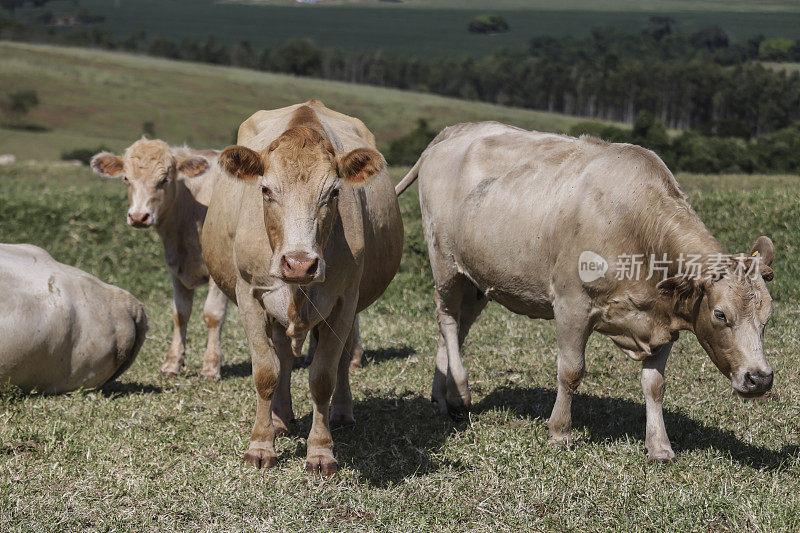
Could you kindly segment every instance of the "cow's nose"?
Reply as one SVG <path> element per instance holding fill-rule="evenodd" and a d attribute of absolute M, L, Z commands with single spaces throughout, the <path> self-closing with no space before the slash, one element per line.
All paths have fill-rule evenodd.
<path fill-rule="evenodd" d="M 128 215 L 130 225 L 137 227 L 146 227 L 150 226 L 152 221 L 151 216 L 149 212 L 129 212 Z"/>
<path fill-rule="evenodd" d="M 299 253 L 296 252 L 283 255 L 281 259 L 281 272 L 284 280 L 296 283 L 306 283 L 312 281 L 316 275 L 319 263 L 319 258 L 305 253 Z"/>
<path fill-rule="evenodd" d="M 763 394 L 770 390 L 773 384 L 774 374 L 772 371 L 767 372 L 758 371 L 754 372 L 748 372 L 744 375 L 743 386 L 749 394 Z"/>

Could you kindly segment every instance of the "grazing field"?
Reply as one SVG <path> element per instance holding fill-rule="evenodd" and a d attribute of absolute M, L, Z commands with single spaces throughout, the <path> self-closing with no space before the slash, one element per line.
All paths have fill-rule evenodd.
<path fill-rule="evenodd" d="M 480 56 L 488 54 L 501 47 L 525 47 L 531 37 L 539 35 L 563 36 L 588 34 L 597 26 L 613 27 L 635 32 L 647 27 L 650 17 L 667 15 L 675 20 L 675 30 L 692 32 L 711 25 L 721 26 L 733 39 L 743 39 L 759 34 L 796 39 L 800 37 L 800 6 L 787 0 L 767 2 L 763 9 L 761 3 L 709 1 L 672 0 L 663 7 L 656 2 L 639 2 L 632 0 L 553 2 L 548 6 L 541 0 L 525 6 L 522 0 L 507 0 L 496 5 L 485 0 L 459 6 L 457 0 L 441 0 L 395 4 L 387 2 L 361 2 L 350 5 L 309 5 L 233 3 L 210 0 L 118 0 L 81 0 L 80 5 L 91 12 L 106 17 L 101 26 L 121 38 L 144 30 L 148 39 L 157 36 L 179 41 L 184 36 L 203 39 L 211 33 L 219 41 L 231 44 L 246 40 L 258 49 L 279 44 L 294 38 L 309 38 L 319 45 L 355 50 L 380 49 L 426 57 Z M 465 28 L 471 18 L 488 10 L 503 16 L 510 24 L 510 32 L 496 35 L 470 34 Z M 40 8 L 26 7 L 18 10 L 21 16 L 31 18 L 43 11 L 53 11 L 57 14 L 76 11 L 71 1 L 59 0 Z"/>
<path fill-rule="evenodd" d="M 357 426 L 334 431 L 334 452 L 343 469 L 331 480 L 316 480 L 302 471 L 311 410 L 306 368 L 292 373 L 296 420 L 290 437 L 277 439 L 278 467 L 264 474 L 241 464 L 256 407 L 245 338 L 234 308 L 224 335 L 222 380 L 214 383 L 199 380 L 205 328 L 199 312 L 191 319 L 186 374 L 170 381 L 157 373 L 169 342 L 171 289 L 155 233 L 125 227 L 126 198 L 122 184 L 94 177 L 88 170 L 49 163 L 0 166 L 0 242 L 34 242 L 62 260 L 130 290 L 147 304 L 151 330 L 139 358 L 119 380 L 100 391 L 83 391 L 60 397 L 22 396 L 7 388 L 0 394 L 0 530 L 260 530 L 499 531 L 546 530 L 797 531 L 800 526 L 800 343 L 798 339 L 800 272 L 796 259 L 800 250 L 800 178 L 791 176 L 678 176 L 701 217 L 729 250 L 745 251 L 759 234 L 771 235 L 776 245 L 775 280 L 770 286 L 777 308 L 764 342 L 776 375 L 775 388 L 764 401 L 740 401 L 690 334 L 682 334 L 669 365 L 665 409 L 667 428 L 678 457 L 674 465 L 647 465 L 643 449 L 644 411 L 637 364 L 627 360 L 604 337 L 593 335 L 588 348 L 587 375 L 573 406 L 578 443 L 572 452 L 549 447 L 546 423 L 554 398 L 556 344 L 552 322 L 525 320 L 491 303 L 471 332 L 464 351 L 476 406 L 468 423 L 457 424 L 435 412 L 429 396 L 437 336 L 429 275 L 415 186 L 401 200 L 407 235 L 402 269 L 384 297 L 361 316 L 366 366 L 352 375 Z M 392 170 L 397 180 L 405 169 Z"/>
<path fill-rule="evenodd" d="M 85 49 L 32 45 L 0 41 L 0 86 L 3 92 L 35 88 L 42 103 L 23 119 L 30 124 L 47 127 L 50 131 L 30 131 L 0 128 L 0 154 L 13 153 L 20 159 L 58 159 L 62 151 L 80 148 L 94 148 L 102 143 L 114 150 L 123 149 L 141 135 L 143 122 L 152 121 L 158 136 L 173 144 L 185 143 L 198 148 L 227 146 L 232 143 L 239 124 L 256 110 L 277 108 L 313 98 L 320 99 L 333 109 L 361 118 L 375 134 L 381 146 L 413 129 L 419 117 L 427 118 L 435 130 L 457 122 L 494 119 L 531 129 L 565 132 L 581 118 L 441 97 L 433 95 L 237 69 Z"/>

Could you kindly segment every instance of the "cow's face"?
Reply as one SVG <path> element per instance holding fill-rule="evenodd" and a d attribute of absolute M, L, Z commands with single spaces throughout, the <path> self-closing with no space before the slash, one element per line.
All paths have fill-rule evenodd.
<path fill-rule="evenodd" d="M 324 281 L 326 265 L 323 254 L 337 215 L 340 190 L 343 184 L 361 185 L 379 173 L 386 166 L 383 157 L 374 150 L 360 148 L 347 153 L 338 152 L 315 129 L 299 126 L 286 131 L 265 150 L 259 153 L 242 146 L 232 146 L 223 151 L 219 159 L 219 166 L 234 178 L 258 181 L 259 187 L 253 192 L 260 195 L 265 227 L 273 254 L 270 266 L 270 275 L 288 283 L 302 285 Z"/>
<path fill-rule="evenodd" d="M 122 178 L 128 188 L 129 208 L 127 214 L 127 222 L 130 226 L 141 228 L 156 226 L 173 205 L 176 194 L 176 178 L 179 174 L 190 178 L 202 175 L 210 168 L 210 163 L 205 157 L 199 156 L 176 158 L 166 144 L 159 140 L 141 139 L 129 147 L 122 158 L 107 152 L 96 154 L 90 163 L 95 172 L 107 177 Z"/>
<path fill-rule="evenodd" d="M 734 390 L 742 397 L 758 397 L 769 391 L 773 382 L 773 370 L 766 360 L 763 348 L 763 339 L 765 327 L 773 312 L 772 300 L 765 283 L 773 278 L 773 273 L 769 266 L 774 256 L 774 247 L 768 238 L 760 236 L 749 255 L 731 256 L 724 271 L 701 280 L 691 281 L 670 278 L 658 285 L 663 292 L 685 297 L 690 303 L 693 324 L 692 328 L 699 341 L 719 370 L 730 379 Z"/>

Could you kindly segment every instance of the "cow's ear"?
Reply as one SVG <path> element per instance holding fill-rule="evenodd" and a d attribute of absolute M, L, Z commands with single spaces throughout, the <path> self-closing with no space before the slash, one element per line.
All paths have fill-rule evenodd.
<path fill-rule="evenodd" d="M 265 170 L 264 162 L 260 154 L 248 148 L 237 145 L 226 148 L 219 156 L 218 163 L 221 168 L 231 175 L 239 179 L 248 180 L 256 179 L 264 174 Z"/>
<path fill-rule="evenodd" d="M 703 292 L 706 286 L 705 280 L 686 275 L 680 275 L 665 279 L 658 283 L 656 287 L 662 295 L 682 300 L 688 300 L 700 296 Z"/>
<path fill-rule="evenodd" d="M 190 178 L 198 177 L 206 173 L 210 168 L 210 163 L 204 156 L 193 156 L 192 157 L 184 158 L 178 161 L 176 168 L 179 173 Z"/>
<path fill-rule="evenodd" d="M 337 161 L 339 174 L 343 181 L 352 185 L 363 184 L 376 175 L 386 167 L 386 162 L 382 155 L 374 150 L 363 148 L 359 148 L 345 154 L 338 154 Z"/>
<path fill-rule="evenodd" d="M 759 256 L 761 265 L 770 266 L 774 259 L 775 255 L 775 250 L 774 245 L 770 238 L 766 236 L 760 236 L 755 242 L 750 252 L 750 256 Z"/>
<path fill-rule="evenodd" d="M 90 164 L 91 168 L 97 173 L 105 177 L 114 178 L 121 177 L 123 170 L 123 163 L 122 159 L 114 154 L 107 152 L 101 152 L 92 157 Z"/>

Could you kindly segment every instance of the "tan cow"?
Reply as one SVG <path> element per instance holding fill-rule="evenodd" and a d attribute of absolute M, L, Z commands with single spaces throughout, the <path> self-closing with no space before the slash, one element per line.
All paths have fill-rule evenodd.
<path fill-rule="evenodd" d="M 210 379 L 220 379 L 221 359 L 220 337 L 227 310 L 227 299 L 209 276 L 200 248 L 200 237 L 209 202 L 218 174 L 210 170 L 215 163 L 219 153 L 212 150 L 202 151 L 170 147 L 162 141 L 142 138 L 126 149 L 123 157 L 104 152 L 94 156 L 90 164 L 96 172 L 106 177 L 122 178 L 127 187 L 129 200 L 126 223 L 135 228 L 154 227 L 163 244 L 165 261 L 172 277 L 173 293 L 173 339 L 161 370 L 167 376 L 179 375 L 184 362 L 187 325 L 192 311 L 194 290 L 209 282 L 209 290 L 202 315 L 208 327 L 208 339 L 201 376 Z"/>
<path fill-rule="evenodd" d="M 765 358 L 762 342 L 765 325 L 772 313 L 772 301 L 764 281 L 772 279 L 774 248 L 770 239 L 760 236 L 749 255 L 731 256 L 706 228 L 664 164 L 654 153 L 637 146 L 527 131 L 492 122 L 452 126 L 440 133 L 397 187 L 398 195 L 418 177 L 421 209 L 433 273 L 440 334 L 432 396 L 442 409 L 468 409 L 471 397 L 459 350 L 472 324 L 488 301 L 493 299 L 514 312 L 534 318 L 555 319 L 558 344 L 558 393 L 549 424 L 552 441 L 570 446 L 571 399 L 584 374 L 584 349 L 592 330 L 606 334 L 631 358 L 642 361 L 642 383 L 646 404 L 646 445 L 650 461 L 671 461 L 674 457 L 663 420 L 664 370 L 670 350 L 680 330 L 692 331 L 721 372 L 730 379 L 734 390 L 742 396 L 759 396 L 771 388 L 774 373 Z"/>
<path fill-rule="evenodd" d="M 116 378 L 131 365 L 145 339 L 147 321 L 144 306 L 128 292 L 103 282 L 87 273 L 56 261 L 45 251 L 35 246 L 0 244 L 0 382 L 10 382 L 26 391 L 36 391 L 44 393 L 62 393 L 81 388 L 99 387 Z"/>
<path fill-rule="evenodd" d="M 316 328 L 320 339 L 308 374 L 313 404 L 312 426 L 307 442 L 307 470 L 330 475 L 339 467 L 332 453 L 331 423 L 353 422 L 352 399 L 349 387 L 349 357 L 341 356 L 344 346 L 352 343 L 355 314 L 377 300 L 395 275 L 401 258 L 403 232 L 398 203 L 382 156 L 374 148 L 374 138 L 361 121 L 327 109 L 320 101 L 312 101 L 275 110 L 257 112 L 240 126 L 238 145 L 227 148 L 220 156 L 219 165 L 230 177 L 220 179 L 211 202 L 202 238 L 205 261 L 212 275 L 226 295 L 238 304 L 250 347 L 258 409 L 245 461 L 257 467 L 273 467 L 277 460 L 274 448 L 275 431 L 285 433 L 293 416 L 289 386 L 292 363 L 310 330 Z"/>

